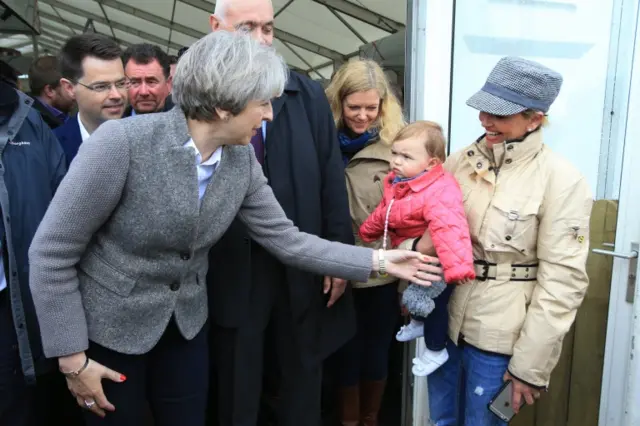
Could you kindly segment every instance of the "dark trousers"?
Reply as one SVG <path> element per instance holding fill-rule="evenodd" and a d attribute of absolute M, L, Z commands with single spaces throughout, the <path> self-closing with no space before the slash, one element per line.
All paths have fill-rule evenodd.
<path fill-rule="evenodd" d="M 204 426 L 207 400 L 209 373 L 208 329 L 207 325 L 189 342 L 180 333 L 173 318 L 160 340 L 152 350 L 142 355 L 124 355 L 91 342 L 87 354 L 92 359 L 127 377 L 124 383 L 117 383 L 104 379 L 102 383 L 107 399 L 115 406 L 116 410 L 107 414 L 104 420 L 87 410 L 85 417 L 87 426 L 140 426 L 144 425 L 150 407 L 155 426 Z"/>
<path fill-rule="evenodd" d="M 38 376 L 36 386 L 27 387 L 22 372 L 16 335 L 13 323 L 9 299 L 9 289 L 0 292 L 0 425 L 23 426 L 57 425 L 62 423 L 66 426 L 78 426 L 84 423 L 80 409 L 77 405 L 75 400 L 68 391 L 64 376 L 55 370 Z"/>
<path fill-rule="evenodd" d="M 35 425 L 35 387 L 27 387 L 22 372 L 18 348 L 17 338 L 13 323 L 8 288 L 0 291 L 0 425 L 22 426 Z"/>
<path fill-rule="evenodd" d="M 414 316 L 415 319 L 423 322 L 424 330 L 424 339 L 426 347 L 430 350 L 435 351 L 440 351 L 445 349 L 448 340 L 448 325 L 449 321 L 448 310 L 448 304 L 455 286 L 455 284 L 448 284 L 440 295 L 433 299 L 435 306 L 434 310 L 426 318 Z"/>
<path fill-rule="evenodd" d="M 214 357 L 217 388 L 215 393 L 218 397 L 217 406 L 219 426 L 256 426 L 263 386 L 263 364 L 265 352 L 265 343 L 274 350 L 278 375 L 276 414 L 278 426 L 319 426 L 320 420 L 322 365 L 306 367 L 302 362 L 302 357 L 296 344 L 295 329 L 288 290 L 285 280 L 284 267 L 258 246 L 252 249 L 252 281 L 251 309 L 246 314 L 246 321 L 241 327 L 232 329 L 212 326 L 212 350 Z"/>
<path fill-rule="evenodd" d="M 377 381 L 387 379 L 390 349 L 398 319 L 399 311 L 399 301 L 396 283 L 381 286 L 357 289 L 353 289 L 353 295 L 357 319 L 357 332 L 353 339 L 337 352 L 333 360 L 337 369 L 337 379 L 339 386 L 345 387 L 357 385 L 361 381 Z"/>

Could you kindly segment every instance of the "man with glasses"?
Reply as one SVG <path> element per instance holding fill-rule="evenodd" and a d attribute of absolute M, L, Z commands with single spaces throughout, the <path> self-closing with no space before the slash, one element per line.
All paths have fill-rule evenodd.
<path fill-rule="evenodd" d="M 59 58 L 62 88 L 77 103 L 78 111 L 77 117 L 69 119 L 64 125 L 57 128 L 54 132 L 61 144 L 66 155 L 68 165 L 73 160 L 81 144 L 104 122 L 108 120 L 121 118 L 126 106 L 129 83 L 125 75 L 121 57 L 122 51 L 117 43 L 104 35 L 92 33 L 87 33 L 71 37 L 62 48 Z"/>
<path fill-rule="evenodd" d="M 142 43 L 131 46 L 125 51 L 123 58 L 125 73 L 130 83 L 128 94 L 130 105 L 125 112 L 124 116 L 167 111 L 174 107 L 170 97 L 171 87 L 171 59 L 160 47 L 146 43 Z"/>

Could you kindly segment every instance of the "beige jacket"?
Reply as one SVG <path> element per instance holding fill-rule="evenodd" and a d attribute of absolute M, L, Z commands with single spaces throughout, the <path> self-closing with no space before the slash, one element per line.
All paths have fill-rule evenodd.
<path fill-rule="evenodd" d="M 588 287 L 586 264 L 589 247 L 589 219 L 593 201 L 588 182 L 577 169 L 543 144 L 543 130 L 532 133 L 522 141 L 494 146 L 495 162 L 483 139 L 452 155 L 444 164 L 457 178 L 463 191 L 465 208 L 469 223 L 475 259 L 496 263 L 496 280 L 477 281 L 457 287 L 450 301 L 450 337 L 456 343 L 461 336 L 467 342 L 483 350 L 512 355 L 508 370 L 519 379 L 537 386 L 546 386 L 560 355 L 563 339 L 573 322 Z M 510 281 L 513 265 L 527 265 L 538 264 L 530 273 L 537 274 L 537 281 Z"/>
<path fill-rule="evenodd" d="M 350 160 L 345 169 L 345 173 L 353 231 L 356 245 L 375 249 L 383 247 L 381 239 L 369 244 L 361 241 L 358 235 L 358 231 L 361 225 L 381 201 L 383 193 L 383 180 L 390 170 L 391 153 L 390 146 L 382 142 L 378 141 L 362 149 Z M 390 283 L 396 280 L 392 277 L 382 277 L 374 276 L 365 283 L 352 282 L 354 288 L 372 287 Z M 389 241 L 386 246 L 390 248 Z"/>

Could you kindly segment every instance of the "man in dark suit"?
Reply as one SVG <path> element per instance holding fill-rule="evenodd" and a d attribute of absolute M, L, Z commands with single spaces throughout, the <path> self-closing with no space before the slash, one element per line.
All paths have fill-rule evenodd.
<path fill-rule="evenodd" d="M 58 61 L 57 56 L 42 56 L 33 61 L 28 72 L 31 95 L 34 100 L 33 106 L 41 115 L 43 119 L 51 129 L 55 129 L 65 123 L 69 118 L 69 114 L 74 105 L 74 101 L 63 88 L 60 81 L 62 77 L 59 70 Z"/>
<path fill-rule="evenodd" d="M 236 221 L 210 253 L 211 268 L 208 277 L 210 312 L 212 323 L 212 347 L 217 385 L 217 416 L 221 426 L 256 426 L 263 376 L 264 349 L 275 349 L 279 374 L 277 421 L 280 426 L 318 425 L 320 421 L 322 366 L 324 360 L 347 341 L 355 332 L 354 314 L 350 290 L 345 291 L 347 282 L 329 277 L 324 278 L 284 266 L 250 239 L 243 225 Z M 284 94 L 273 101 L 273 122 L 264 125 L 252 140 L 258 158 L 278 200 L 288 217 L 303 231 L 346 243 L 353 243 L 353 238 L 342 162 L 333 117 L 321 85 L 292 71 Z M 274 20 L 273 8 L 269 0 L 219 1 L 209 23 L 213 30 L 245 31 L 265 44 L 272 44 Z M 265 335 L 274 336 L 265 343 Z"/>
<path fill-rule="evenodd" d="M 125 68 L 125 73 L 130 82 L 128 93 L 130 105 L 125 111 L 124 116 L 126 117 L 138 114 L 142 114 L 167 111 L 174 107 L 170 94 L 172 86 L 171 69 L 171 58 L 159 47 L 145 42 L 128 47 L 123 56 L 123 61 Z"/>
<path fill-rule="evenodd" d="M 81 144 L 105 121 L 122 117 L 127 101 L 127 94 L 128 82 L 125 75 L 121 57 L 122 52 L 118 44 L 107 36 L 94 33 L 85 33 L 71 37 L 61 49 L 60 58 L 61 84 L 65 92 L 78 103 L 78 115 L 71 118 L 63 125 L 53 131 L 62 145 L 68 164 L 73 160 Z"/>

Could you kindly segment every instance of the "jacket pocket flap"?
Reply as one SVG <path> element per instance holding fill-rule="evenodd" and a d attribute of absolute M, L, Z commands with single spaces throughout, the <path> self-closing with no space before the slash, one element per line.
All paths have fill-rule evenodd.
<path fill-rule="evenodd" d="M 527 199 L 515 197 L 497 196 L 492 201 L 492 205 L 497 209 L 504 213 L 508 220 L 527 220 L 538 214 L 538 205 Z"/>
<path fill-rule="evenodd" d="M 79 265 L 79 269 L 94 281 L 111 291 L 121 296 L 125 297 L 129 295 L 135 286 L 137 279 L 129 276 L 117 269 L 95 253 L 88 253 L 82 260 Z"/>

